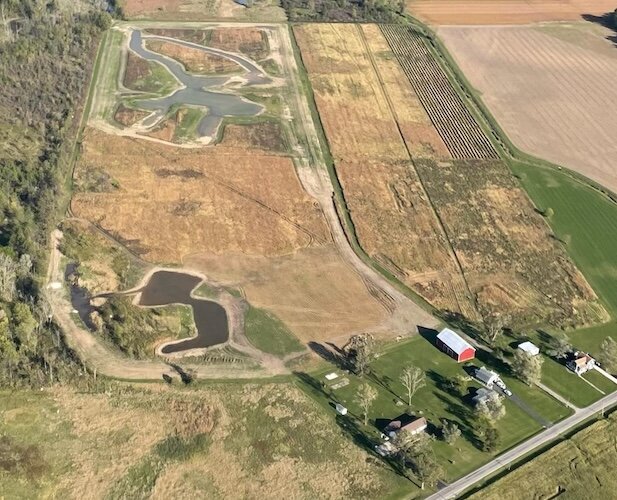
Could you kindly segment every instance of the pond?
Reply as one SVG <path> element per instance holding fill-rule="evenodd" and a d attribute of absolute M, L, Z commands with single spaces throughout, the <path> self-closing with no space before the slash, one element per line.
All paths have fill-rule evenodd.
<path fill-rule="evenodd" d="M 142 306 L 153 307 L 175 304 L 183 304 L 192 307 L 194 319 L 197 330 L 197 337 L 188 339 L 164 347 L 161 352 L 165 354 L 180 352 L 191 349 L 210 347 L 227 341 L 229 337 L 228 319 L 224 307 L 210 300 L 192 297 L 191 292 L 200 285 L 203 280 L 196 276 L 180 272 L 170 271 L 157 271 L 150 278 L 147 284 L 142 288 L 138 304 Z"/>
<path fill-rule="evenodd" d="M 188 73 L 179 62 L 144 48 L 143 40 L 148 39 L 172 42 L 232 60 L 246 71 L 244 77 L 250 85 L 269 83 L 271 79 L 255 64 L 243 57 L 215 49 L 184 41 L 151 35 L 144 36 L 140 30 L 132 30 L 129 48 L 143 58 L 150 61 L 155 61 L 161 64 L 168 70 L 183 84 L 184 88 L 180 89 L 165 97 L 135 100 L 136 104 L 139 108 L 155 112 L 153 116 L 149 118 L 143 123 L 147 126 L 152 125 L 165 115 L 172 106 L 177 105 L 204 106 L 207 110 L 207 114 L 200 122 L 197 128 L 199 136 L 213 136 L 224 117 L 238 117 L 255 116 L 262 112 L 263 106 L 231 93 L 216 92 L 208 89 L 223 87 L 230 78 L 229 76 L 201 76 Z"/>

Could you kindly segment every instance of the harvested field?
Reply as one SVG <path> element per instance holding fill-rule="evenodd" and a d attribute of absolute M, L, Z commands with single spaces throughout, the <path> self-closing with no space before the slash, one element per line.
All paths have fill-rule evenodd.
<path fill-rule="evenodd" d="M 119 123 L 125 126 L 129 127 L 133 125 L 142 119 L 150 113 L 140 110 L 129 108 L 121 103 L 118 107 L 114 116 L 114 119 Z"/>
<path fill-rule="evenodd" d="M 188 256 L 183 260 L 186 266 L 201 270 L 213 279 L 233 288 L 240 288 L 252 306 L 270 311 L 277 317 L 302 341 L 329 341 L 338 338 L 342 340 L 351 334 L 366 331 L 381 331 L 382 324 L 387 320 L 388 312 L 369 292 L 363 282 L 341 258 L 332 245 L 297 250 L 294 254 L 272 258 L 228 254 L 219 256 L 200 254 Z M 388 334 L 390 330 L 385 330 L 381 333 Z M 391 325 L 400 328 L 405 325 Z"/>
<path fill-rule="evenodd" d="M 521 485 L 525 483 L 528 498 L 602 499 L 611 497 L 617 486 L 617 478 L 614 473 L 614 464 L 617 459 L 617 448 L 614 443 L 617 432 L 617 415 L 613 414 L 608 418 L 592 424 L 569 439 L 557 445 L 504 476 L 486 488 L 469 497 L 474 500 L 517 500 L 521 498 Z"/>
<path fill-rule="evenodd" d="M 415 91 L 452 156 L 459 159 L 479 159 L 498 158 L 497 153 L 482 129 L 465 104 L 449 80 L 445 72 L 431 53 L 424 38 L 413 30 L 404 26 L 382 25 L 382 31 L 384 35 Z"/>
<path fill-rule="evenodd" d="M 272 152 L 284 152 L 286 149 L 285 136 L 285 132 L 277 122 L 268 121 L 264 122 L 244 125 L 236 124 L 228 124 L 224 125 L 223 136 L 220 146 L 255 149 Z"/>
<path fill-rule="evenodd" d="M 439 33 L 465 74 L 515 145 L 524 151 L 577 171 L 613 191 L 617 191 L 617 170 L 613 167 L 617 152 L 617 115 L 607 103 L 617 102 L 617 51 L 613 43 L 605 39 L 609 34 L 609 30 L 587 23 L 579 23 L 532 27 L 451 27 L 439 29 Z"/>
<path fill-rule="evenodd" d="M 602 15 L 615 9 L 615 2 L 611 0 L 466 0 L 407 0 L 406 5 L 409 12 L 416 17 L 430 24 L 441 25 L 468 25 L 525 24 L 546 21 L 579 21 L 584 14 Z"/>
<path fill-rule="evenodd" d="M 198 74 L 225 74 L 244 71 L 235 62 L 226 58 L 206 53 L 201 50 L 170 42 L 146 39 L 146 48 L 176 60 L 182 64 L 188 72 Z"/>
<path fill-rule="evenodd" d="M 547 320 L 550 324 L 577 326 L 606 319 L 597 317 L 597 309 L 588 306 L 596 300 L 594 292 L 570 260 L 561 245 L 552 237 L 548 225 L 535 210 L 509 170 L 502 162 L 467 162 L 459 161 L 450 163 L 421 160 L 416 163 L 431 199 L 436 207 L 472 291 L 476 297 L 479 309 L 484 315 L 509 314 L 519 323 L 535 324 Z"/>
<path fill-rule="evenodd" d="M 381 33 L 373 27 L 367 27 L 366 35 L 357 25 L 310 24 L 294 28 L 311 81 L 320 115 L 334 157 L 337 174 L 342 186 L 360 244 L 374 258 L 414 289 L 440 308 L 463 312 L 473 317 L 473 310 L 448 243 L 417 175 L 395 117 L 399 117 L 409 138 L 410 150 L 441 150 L 433 128 L 428 126 L 431 143 L 420 143 L 414 135 L 417 125 L 422 134 L 426 133 L 428 119 L 417 99 L 403 99 L 405 95 L 413 95 L 413 91 L 404 77 L 398 80 L 400 90 L 392 90 L 400 73 L 394 72 L 390 63 L 393 58 Z M 383 87 L 370 57 L 375 50 L 375 65 L 385 71 Z"/>
<path fill-rule="evenodd" d="M 282 255 L 300 248 L 329 241 L 329 234 L 320 209 L 301 187 L 290 159 L 277 156 L 260 156 L 243 151 L 223 149 L 220 154 L 212 150 L 206 163 L 200 150 L 184 149 L 122 137 L 110 136 L 96 130 L 88 130 L 81 165 L 98 165 L 117 181 L 118 189 L 107 193 L 80 192 L 73 198 L 72 207 L 75 214 L 96 222 L 110 233 L 120 235 L 128 246 L 148 260 L 167 263 L 179 263 L 184 255 L 199 252 L 213 253 L 238 252 L 263 255 Z M 78 183 L 83 168 L 78 166 L 76 177 Z M 153 231 L 154 226 L 166 231 Z M 268 176 L 269 182 L 263 182 L 264 176 Z"/>

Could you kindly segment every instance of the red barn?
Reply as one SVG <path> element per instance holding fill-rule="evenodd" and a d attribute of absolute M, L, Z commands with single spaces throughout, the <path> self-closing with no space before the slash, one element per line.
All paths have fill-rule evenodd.
<path fill-rule="evenodd" d="M 474 359 L 476 350 L 471 345 L 455 332 L 447 328 L 446 328 L 437 335 L 437 347 L 443 351 L 458 362 L 462 362 Z"/>

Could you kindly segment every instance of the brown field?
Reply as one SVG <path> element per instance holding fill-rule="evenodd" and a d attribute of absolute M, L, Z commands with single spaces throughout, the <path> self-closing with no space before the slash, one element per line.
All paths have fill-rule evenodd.
<path fill-rule="evenodd" d="M 95 130 L 88 130 L 80 165 L 100 166 L 118 183 L 118 189 L 102 193 L 80 192 L 73 198 L 72 207 L 76 215 L 94 221 L 112 234 L 119 234 L 130 248 L 149 260 L 163 263 L 181 262 L 183 256 L 199 252 L 219 254 L 229 252 L 263 255 L 282 255 L 304 247 L 327 242 L 330 238 L 322 213 L 315 203 L 302 189 L 290 159 L 278 156 L 260 156 L 248 152 L 224 148 L 209 151 L 205 162 L 203 150 L 186 149 L 122 137 L 110 136 Z M 81 171 L 78 167 L 76 178 L 79 183 Z"/>
<path fill-rule="evenodd" d="M 117 122 L 125 126 L 129 127 L 136 123 L 149 114 L 150 113 L 145 111 L 129 108 L 123 105 L 125 104 L 120 104 L 117 109 L 114 118 Z"/>
<path fill-rule="evenodd" d="M 440 151 L 447 159 L 447 153 L 417 99 L 404 99 L 415 95 L 407 80 L 393 64 L 395 60 L 379 30 L 372 26 L 364 26 L 366 35 L 356 25 L 333 25 L 319 24 L 296 27 L 295 32 L 313 87 L 317 104 L 336 164 L 337 174 L 342 185 L 360 243 L 367 252 L 415 290 L 440 308 L 463 312 L 473 317 L 474 313 L 446 238 L 420 182 L 393 114 L 400 118 L 411 151 Z M 371 62 L 365 39 L 375 53 L 375 64 L 383 72 L 384 88 Z"/>
<path fill-rule="evenodd" d="M 365 285 L 339 255 L 332 244 L 299 250 L 293 254 L 272 258 L 227 254 L 223 256 L 193 255 L 184 259 L 184 265 L 202 271 L 213 279 L 233 288 L 240 288 L 253 306 L 270 310 L 287 325 L 301 341 L 324 341 L 341 340 L 352 332 L 372 331 L 388 318 L 387 310 L 370 294 Z M 396 328 L 406 328 L 403 324 Z"/>
<path fill-rule="evenodd" d="M 215 74 L 235 72 L 242 72 L 242 69 L 234 62 L 226 58 L 206 53 L 201 50 L 170 42 L 146 39 L 146 48 L 176 60 L 182 64 L 188 72 L 199 74 Z"/>
<path fill-rule="evenodd" d="M 529 325 L 545 321 L 557 325 L 581 325 L 606 319 L 591 288 L 550 233 L 548 225 L 536 211 L 504 163 L 497 159 L 483 160 L 479 158 L 496 156 L 495 150 L 438 65 L 432 62 L 420 39 L 403 28 L 382 35 L 395 47 L 406 75 L 425 74 L 415 82 L 422 85 L 414 99 L 402 99 L 405 93 L 391 89 L 399 82 L 408 94 L 414 95 L 400 69 L 396 73 L 392 51 L 388 52 L 376 27 L 345 25 L 304 25 L 296 29 L 298 41 L 315 91 L 316 101 L 331 146 L 337 172 L 360 244 L 373 257 L 437 308 L 461 312 L 471 320 L 497 313 L 511 313 L 513 325 Z M 464 160 L 448 159 L 444 145 L 420 148 L 412 140 L 404 141 L 401 132 L 410 129 L 412 138 L 416 124 L 426 127 L 427 118 L 420 101 L 441 126 L 437 127 L 451 152 Z M 433 128 L 431 137 L 439 137 Z"/>
<path fill-rule="evenodd" d="M 89 129 L 75 182 L 92 169 L 102 169 L 118 188 L 101 192 L 81 191 L 73 195 L 72 208 L 75 215 L 93 221 L 150 262 L 180 264 L 202 271 L 210 278 L 234 288 L 241 288 L 252 305 L 272 311 L 302 340 L 324 340 L 368 330 L 380 330 L 388 316 L 386 308 L 370 294 L 365 284 L 338 255 L 330 241 L 330 236 L 321 211 L 302 189 L 290 158 L 265 154 L 258 150 L 221 145 L 206 150 L 181 148 L 128 138 L 111 136 Z"/>
<path fill-rule="evenodd" d="M 268 55 L 269 51 L 267 36 L 264 31 L 256 28 L 216 28 L 212 30 L 210 39 L 209 46 L 223 50 L 234 52 L 240 52 L 248 56 L 257 61 L 261 60 Z"/>
<path fill-rule="evenodd" d="M 525 24 L 546 21 L 576 21 L 581 19 L 584 14 L 601 15 L 614 10 L 616 6 L 614 0 L 462 0 L 407 0 L 406 5 L 409 12 L 414 16 L 430 24 L 443 25 L 482 25 L 505 24 Z"/>
<path fill-rule="evenodd" d="M 371 498 L 405 485 L 392 471 L 380 465 L 344 436 L 334 420 L 291 384 L 263 385 L 209 384 L 208 388 L 186 391 L 160 386 L 142 387 L 117 385 L 112 382 L 100 387 L 99 394 L 85 390 L 77 392 L 58 388 L 42 391 L 4 392 L 1 399 L 2 453 L 0 460 L 0 490 L 6 498 L 257 498 Z"/>
<path fill-rule="evenodd" d="M 598 321 L 596 309 L 589 309 L 588 304 L 596 299 L 593 291 L 568 257 L 562 246 L 551 237 L 550 228 L 533 208 L 526 195 L 504 163 L 497 161 L 480 162 L 460 161 L 450 163 L 421 160 L 417 165 L 432 201 L 435 205 L 459 260 L 470 288 L 476 297 L 479 309 L 485 316 L 497 313 L 510 315 L 521 323 L 534 324 L 542 321 L 562 325 L 580 325 Z"/>
<path fill-rule="evenodd" d="M 613 166 L 617 153 L 617 115 L 608 103 L 617 102 L 617 48 L 604 38 L 609 35 L 608 30 L 586 23 L 537 27 L 449 27 L 440 29 L 439 33 L 465 74 L 480 93 L 484 101 L 515 145 L 524 151 L 572 169 L 617 192 L 617 171 Z"/>
<path fill-rule="evenodd" d="M 279 123 L 267 121 L 265 122 L 244 125 L 236 124 L 224 124 L 223 138 L 220 144 L 222 146 L 244 148 L 261 150 L 271 152 L 284 152 L 286 148 L 284 132 Z"/>
<path fill-rule="evenodd" d="M 141 81 L 152 74 L 150 68 L 148 61 L 135 54 L 131 51 L 127 51 L 126 69 L 125 70 L 123 84 L 126 88 L 136 90 L 143 90 L 136 85 L 136 82 Z"/>

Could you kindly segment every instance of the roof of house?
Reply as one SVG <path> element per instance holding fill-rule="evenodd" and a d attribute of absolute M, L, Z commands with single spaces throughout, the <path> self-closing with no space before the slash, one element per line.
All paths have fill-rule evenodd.
<path fill-rule="evenodd" d="M 471 345 L 455 332 L 445 327 L 437 336 L 437 338 L 446 345 L 454 352 L 460 355 L 466 350 L 472 348 L 475 352 L 475 349 Z"/>
<path fill-rule="evenodd" d="M 400 430 L 413 431 L 411 432 L 423 429 L 427 427 L 427 422 L 425 418 L 421 417 L 401 427 Z"/>
<path fill-rule="evenodd" d="M 594 359 L 589 355 L 585 353 L 580 353 L 580 355 L 575 359 L 572 361 L 578 366 L 582 366 L 580 367 L 587 365 L 590 361 L 594 361 Z"/>
<path fill-rule="evenodd" d="M 478 389 L 472 399 L 475 401 L 486 399 L 492 391 L 486 388 L 483 387 Z"/>
<path fill-rule="evenodd" d="M 389 422 L 390 423 L 385 427 L 384 432 L 397 432 L 404 429 L 405 430 L 412 431 L 427 427 L 426 426 L 427 424 L 425 417 L 415 418 L 407 414 L 404 414 Z"/>
<path fill-rule="evenodd" d="M 531 342 L 527 341 L 518 345 L 518 348 L 530 354 L 535 355 L 539 353 L 539 348 L 534 344 Z"/>
<path fill-rule="evenodd" d="M 499 378 L 498 374 L 492 371 L 487 369 L 483 366 L 475 371 L 475 377 L 485 383 L 493 382 L 496 378 Z"/>

